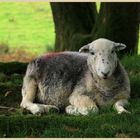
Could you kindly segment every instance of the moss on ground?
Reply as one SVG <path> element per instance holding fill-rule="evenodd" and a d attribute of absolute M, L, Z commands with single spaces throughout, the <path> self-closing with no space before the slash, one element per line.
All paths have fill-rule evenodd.
<path fill-rule="evenodd" d="M 20 109 L 19 105 L 21 101 L 21 89 L 23 76 L 26 69 L 27 64 L 16 63 L 10 64 L 12 65 L 6 64 L 0 64 L 0 106 L 6 106 L 11 108 L 0 108 L 0 137 L 57 137 L 61 138 L 62 137 L 80 137 L 84 138 L 93 137 L 140 137 L 140 104 L 139 106 L 140 98 L 140 56 L 130 56 L 122 59 L 122 62 L 127 70 L 130 77 L 132 92 L 132 97 L 130 100 L 130 105 L 128 106 L 128 110 L 131 111 L 131 114 L 125 114 L 119 115 L 113 110 L 112 105 L 101 109 L 98 115 L 91 114 L 88 116 L 70 116 L 64 113 L 50 113 L 45 115 L 39 116 L 33 115 Z"/>

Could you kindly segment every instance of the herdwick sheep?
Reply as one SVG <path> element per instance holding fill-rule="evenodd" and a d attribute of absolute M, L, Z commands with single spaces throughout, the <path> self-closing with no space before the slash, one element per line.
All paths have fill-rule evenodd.
<path fill-rule="evenodd" d="M 22 92 L 22 98 L 21 107 L 26 109 L 34 114 L 47 113 L 50 109 L 65 110 L 67 114 L 80 115 L 87 115 L 91 112 L 97 113 L 100 107 L 104 106 L 111 103 L 119 114 L 124 112 L 129 113 L 124 107 L 128 102 L 130 95 L 130 85 L 127 73 L 117 57 L 115 51 L 124 49 L 127 46 L 121 43 L 116 43 L 112 41 L 102 38 L 100 38 L 87 45 L 83 46 L 78 52 L 67 52 L 51 53 L 40 57 L 29 63 L 23 83 Z"/>

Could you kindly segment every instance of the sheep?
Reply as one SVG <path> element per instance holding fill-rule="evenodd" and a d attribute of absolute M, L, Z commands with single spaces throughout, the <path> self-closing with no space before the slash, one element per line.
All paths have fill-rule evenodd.
<path fill-rule="evenodd" d="M 64 52 L 50 53 L 37 58 L 29 63 L 27 69 L 23 82 L 22 93 L 22 100 L 20 106 L 28 110 L 33 114 L 48 113 L 52 109 L 64 111 L 68 114 L 75 115 L 87 115 L 91 112 L 92 113 L 98 113 L 101 107 L 110 104 L 114 107 L 118 114 L 124 113 L 131 113 L 125 109 L 125 105 L 128 104 L 128 100 L 130 97 L 130 84 L 128 76 L 124 68 L 117 57 L 116 51 L 125 49 L 126 45 L 121 43 L 116 43 L 110 40 L 104 38 L 100 38 L 80 48 L 79 52 Z"/>

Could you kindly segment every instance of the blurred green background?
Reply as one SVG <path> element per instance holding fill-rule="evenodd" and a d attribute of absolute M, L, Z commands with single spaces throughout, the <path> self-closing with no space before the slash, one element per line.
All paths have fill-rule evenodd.
<path fill-rule="evenodd" d="M 24 50 L 32 53 L 39 54 L 48 51 L 53 49 L 55 38 L 54 25 L 51 10 L 49 3 L 43 2 L 27 2 L 29 3 L 21 2 L 15 2 L 11 3 L 7 2 L 1 2 L 0 5 L 0 42 L 1 46 L 6 45 L 9 49 L 9 51 L 13 51 L 16 49 Z"/>

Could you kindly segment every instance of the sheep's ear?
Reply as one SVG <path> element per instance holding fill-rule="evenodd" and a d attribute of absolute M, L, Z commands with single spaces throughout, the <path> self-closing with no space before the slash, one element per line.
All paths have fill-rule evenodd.
<path fill-rule="evenodd" d="M 115 43 L 115 48 L 117 51 L 122 50 L 126 48 L 126 45 L 122 43 Z"/>
<path fill-rule="evenodd" d="M 80 48 L 79 52 L 82 53 L 80 52 L 88 53 L 89 51 L 89 43 L 88 45 L 84 45 L 84 46 Z"/>

